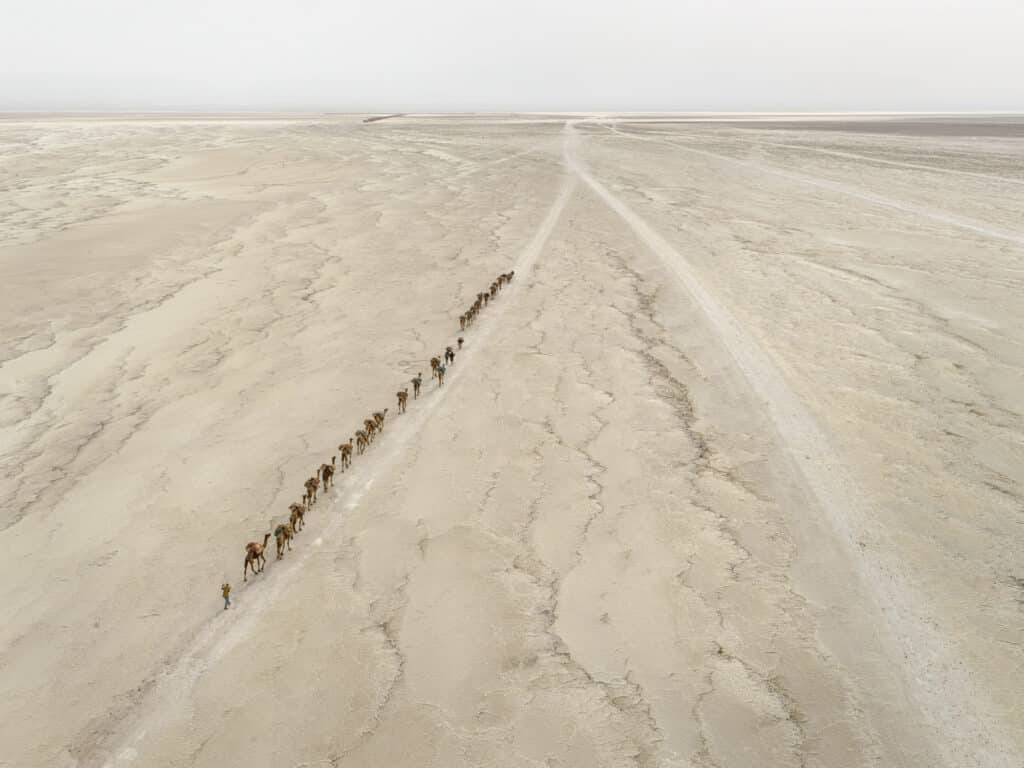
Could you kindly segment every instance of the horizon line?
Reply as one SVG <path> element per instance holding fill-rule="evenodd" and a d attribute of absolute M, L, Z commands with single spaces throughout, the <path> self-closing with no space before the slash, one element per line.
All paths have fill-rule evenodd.
<path fill-rule="evenodd" d="M 120 115 L 159 116 L 233 116 L 287 116 L 291 117 L 336 116 L 382 116 L 411 118 L 461 116 L 504 116 L 508 115 L 549 117 L 558 116 L 692 116 L 696 117 L 719 116 L 842 116 L 993 116 L 1024 117 L 1024 110 L 899 110 L 877 109 L 841 110 L 640 110 L 581 110 L 577 109 L 551 110 L 508 109 L 504 110 L 441 110 L 419 111 L 376 110 L 288 109 L 265 108 L 261 109 L 174 108 L 144 109 L 0 109 L 0 118 L 11 116 L 116 116 Z"/>

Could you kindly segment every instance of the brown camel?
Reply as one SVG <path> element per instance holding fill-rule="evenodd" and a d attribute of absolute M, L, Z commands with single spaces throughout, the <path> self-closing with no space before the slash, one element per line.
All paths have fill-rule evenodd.
<path fill-rule="evenodd" d="M 356 444 L 357 450 L 360 455 L 364 453 L 368 443 L 367 434 L 362 430 L 357 430 L 356 435 Z"/>
<path fill-rule="evenodd" d="M 463 346 L 464 342 L 464 338 L 461 336 L 457 338 L 457 345 L 459 350 L 461 350 Z"/>
<path fill-rule="evenodd" d="M 413 385 L 414 389 L 414 399 L 418 399 L 422 383 L 422 373 L 420 372 L 410 381 Z"/>
<path fill-rule="evenodd" d="M 371 418 L 369 418 L 364 420 L 365 431 L 369 442 L 371 442 L 376 438 L 377 428 L 376 422 Z"/>
<path fill-rule="evenodd" d="M 430 359 L 430 363 L 432 371 L 432 378 L 437 378 L 437 370 L 441 363 L 441 359 L 435 356 Z"/>
<path fill-rule="evenodd" d="M 294 533 L 296 533 L 304 527 L 304 517 L 306 510 L 305 504 L 293 503 L 289 506 L 290 516 L 289 523 Z"/>
<path fill-rule="evenodd" d="M 406 387 L 396 393 L 398 404 L 398 409 L 399 413 L 405 413 L 407 408 L 408 392 L 408 388 Z"/>
<path fill-rule="evenodd" d="M 325 491 L 333 484 L 334 466 L 325 463 L 321 465 L 319 472 L 323 483 L 323 487 Z"/>
<path fill-rule="evenodd" d="M 348 442 L 339 445 L 339 449 L 341 457 L 341 464 L 342 472 L 351 465 L 351 458 L 353 447 L 353 440 L 351 437 Z"/>
<path fill-rule="evenodd" d="M 250 542 L 246 544 L 246 553 L 243 572 L 243 582 L 247 581 L 247 573 L 250 566 L 254 575 L 263 571 L 265 563 L 264 551 L 271 534 L 266 532 L 262 544 L 255 542 Z"/>
<path fill-rule="evenodd" d="M 382 433 L 383 431 L 386 415 L 390 409 L 386 408 L 382 411 L 379 411 L 372 414 L 377 430 Z"/>
<path fill-rule="evenodd" d="M 283 559 L 285 547 L 286 545 L 288 550 L 292 550 L 291 542 L 294 535 L 294 530 L 289 522 L 277 526 L 274 532 L 274 536 L 276 541 L 277 555 L 278 560 Z"/>
<path fill-rule="evenodd" d="M 319 481 L 314 477 L 310 477 L 304 484 L 309 498 L 308 505 L 310 507 L 316 503 Z"/>
<path fill-rule="evenodd" d="M 467 319 L 465 314 L 461 314 L 459 319 L 460 323 L 460 330 L 465 330 L 466 326 L 466 319 Z"/>
<path fill-rule="evenodd" d="M 450 365 L 454 362 L 455 356 L 454 350 L 451 346 L 447 346 L 445 352 L 444 356 L 446 364 Z"/>

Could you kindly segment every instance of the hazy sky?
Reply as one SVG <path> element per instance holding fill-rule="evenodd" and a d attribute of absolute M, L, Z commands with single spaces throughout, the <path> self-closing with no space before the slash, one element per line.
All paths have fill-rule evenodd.
<path fill-rule="evenodd" d="M 0 0 L 0 109 L 312 109 L 367 111 L 446 110 L 822 110 L 845 109 L 934 110 L 1024 110 L 1024 0 L 497 0 Z"/>

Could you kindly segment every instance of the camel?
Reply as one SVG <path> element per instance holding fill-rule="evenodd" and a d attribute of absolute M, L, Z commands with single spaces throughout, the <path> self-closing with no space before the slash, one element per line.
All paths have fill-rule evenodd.
<path fill-rule="evenodd" d="M 322 464 L 319 470 L 320 476 L 323 483 L 324 490 L 327 490 L 333 483 L 334 466 L 333 465 L 333 457 L 332 459 L 332 464 Z"/>
<path fill-rule="evenodd" d="M 460 323 L 460 330 L 465 330 L 466 326 L 466 314 L 462 314 L 459 319 Z"/>
<path fill-rule="evenodd" d="M 368 443 L 366 432 L 362 430 L 357 430 L 356 435 L 356 444 L 357 450 L 360 455 L 364 453 Z"/>
<path fill-rule="evenodd" d="M 445 352 L 445 362 L 449 365 L 453 363 L 455 358 L 455 354 L 451 346 L 447 346 Z"/>
<path fill-rule="evenodd" d="M 276 541 L 277 555 L 278 560 L 283 559 L 285 547 L 286 545 L 288 550 L 292 550 L 291 541 L 294 536 L 294 531 L 290 523 L 286 523 L 277 526 L 274 532 L 274 536 Z"/>
<path fill-rule="evenodd" d="M 376 422 L 373 418 L 364 419 L 365 430 L 370 443 L 375 439 L 378 430 Z"/>
<path fill-rule="evenodd" d="M 315 477 L 311 477 L 305 482 L 304 487 L 306 488 L 309 499 L 308 506 L 311 506 L 316 503 L 319 482 Z"/>
<path fill-rule="evenodd" d="M 508 282 L 511 282 L 515 274 L 514 269 L 506 274 L 506 278 Z"/>
<path fill-rule="evenodd" d="M 405 413 L 407 408 L 408 392 L 408 388 L 406 387 L 396 393 L 398 404 L 398 409 L 399 413 Z"/>
<path fill-rule="evenodd" d="M 437 378 L 437 370 L 441 363 L 441 359 L 435 356 L 430 359 L 430 363 L 432 371 L 432 378 Z"/>
<path fill-rule="evenodd" d="M 488 294 L 484 293 L 486 294 L 482 294 L 483 298 L 483 303 L 485 307 L 486 307 L 489 302 L 490 298 Z"/>
<path fill-rule="evenodd" d="M 490 285 L 489 294 L 491 299 L 495 298 L 498 288 L 497 283 L 495 282 Z"/>
<path fill-rule="evenodd" d="M 304 517 L 306 509 L 304 505 L 296 503 L 292 503 L 289 508 L 290 512 L 290 519 L 289 523 L 294 533 L 296 533 L 304 527 Z"/>
<path fill-rule="evenodd" d="M 351 437 L 348 442 L 339 445 L 339 449 L 341 457 L 341 466 L 343 471 L 351 465 L 351 458 L 353 447 L 353 440 Z"/>
<path fill-rule="evenodd" d="M 440 365 L 437 370 L 437 374 L 439 386 L 443 386 L 444 382 L 444 376 L 446 371 L 446 367 L 444 365 Z"/>
<path fill-rule="evenodd" d="M 382 433 L 383 431 L 385 419 L 389 410 L 390 409 L 386 408 L 382 411 L 374 412 L 372 415 L 378 431 Z"/>
<path fill-rule="evenodd" d="M 255 542 L 250 542 L 245 545 L 246 553 L 243 572 L 243 582 L 247 581 L 247 573 L 250 566 L 254 575 L 263 571 L 265 563 L 264 551 L 271 534 L 266 532 L 262 544 Z"/>
<path fill-rule="evenodd" d="M 464 338 L 461 336 L 457 338 L 457 345 L 459 350 L 461 350 L 463 346 L 464 342 Z"/>
<path fill-rule="evenodd" d="M 410 381 L 413 385 L 414 389 L 414 399 L 418 399 L 422 383 L 422 373 L 420 372 Z"/>

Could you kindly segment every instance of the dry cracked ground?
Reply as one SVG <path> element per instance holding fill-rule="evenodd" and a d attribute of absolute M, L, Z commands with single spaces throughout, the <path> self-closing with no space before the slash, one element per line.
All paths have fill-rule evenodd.
<path fill-rule="evenodd" d="M 1024 380 L 1024 123 L 1009 119 L 780 123 L 472 116 L 463 118 L 121 119 L 10 119 L 0 122 L 0 594 L 0 764 L 12 766 L 634 767 L 1020 767 L 1024 762 Z M 391 407 L 384 433 L 312 510 L 290 553 L 243 583 L 243 546 L 281 519 L 310 473 L 377 408 Z M 457 316 L 499 271 L 517 274 L 470 330 L 443 389 L 432 383 L 398 416 L 393 394 L 458 335 Z M 231 610 L 221 610 L 219 584 L 233 582 Z"/>

